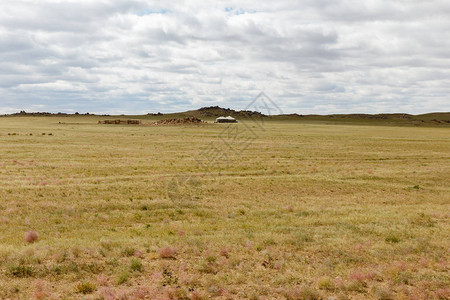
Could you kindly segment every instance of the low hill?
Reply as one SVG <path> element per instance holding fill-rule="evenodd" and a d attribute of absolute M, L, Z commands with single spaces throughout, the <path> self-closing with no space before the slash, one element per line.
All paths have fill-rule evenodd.
<path fill-rule="evenodd" d="M 227 108 L 222 108 L 218 106 L 213 106 L 209 107 L 205 107 L 195 110 L 179 113 L 164 115 L 174 118 L 194 117 L 210 121 L 220 116 L 231 116 L 237 119 L 255 118 L 262 118 L 265 120 L 313 123 L 340 124 L 359 124 L 416 126 L 441 126 L 450 127 L 450 112 L 438 113 L 431 113 L 419 115 L 414 115 L 401 113 L 383 114 L 343 114 L 321 115 L 312 115 L 290 114 L 268 116 L 259 112 L 249 111 L 239 111 Z"/>

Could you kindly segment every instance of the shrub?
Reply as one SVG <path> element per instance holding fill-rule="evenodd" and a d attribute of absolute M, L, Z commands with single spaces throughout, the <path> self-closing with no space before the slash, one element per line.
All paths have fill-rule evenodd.
<path fill-rule="evenodd" d="M 97 285 L 102 286 L 107 286 L 108 284 L 108 278 L 105 274 L 101 274 L 97 276 Z"/>
<path fill-rule="evenodd" d="M 420 226 L 429 227 L 434 227 L 436 223 L 436 221 L 432 219 L 432 217 L 423 213 L 419 213 L 411 222 L 411 224 Z"/>
<path fill-rule="evenodd" d="M 353 280 L 346 286 L 346 288 L 348 291 L 361 292 L 365 292 L 365 289 L 367 285 L 365 282 L 361 281 Z"/>
<path fill-rule="evenodd" d="M 32 267 L 28 266 L 20 265 L 13 265 L 8 268 L 8 272 L 11 276 L 15 277 L 22 278 L 30 277 L 34 275 L 34 271 Z"/>
<path fill-rule="evenodd" d="M 136 258 L 131 260 L 131 264 L 130 267 L 131 271 L 135 271 L 142 272 L 143 270 L 143 265 L 140 259 Z"/>
<path fill-rule="evenodd" d="M 87 282 L 82 282 L 77 285 L 76 289 L 78 293 L 87 294 L 89 294 L 95 291 L 96 290 L 96 286 L 94 284 Z"/>
<path fill-rule="evenodd" d="M 100 289 L 100 299 L 107 300 L 112 300 L 117 299 L 117 298 L 114 292 L 111 288 L 107 287 L 104 287 Z"/>
<path fill-rule="evenodd" d="M 289 300 L 317 300 L 321 299 L 321 295 L 316 291 L 308 287 L 304 286 L 300 288 L 297 287 L 291 290 L 290 290 L 284 292 L 284 296 Z"/>
<path fill-rule="evenodd" d="M 207 299 L 207 296 L 203 293 L 199 291 L 193 291 L 190 295 L 190 299 L 193 300 L 200 300 Z"/>
<path fill-rule="evenodd" d="M 135 249 L 131 247 L 126 247 L 126 248 L 122 250 L 122 252 L 123 256 L 130 257 L 134 255 L 135 251 Z"/>
<path fill-rule="evenodd" d="M 334 282 L 328 277 L 321 277 L 320 279 L 319 277 L 317 284 L 319 289 L 326 290 L 334 290 L 335 288 Z"/>
<path fill-rule="evenodd" d="M 48 287 L 46 283 L 42 280 L 38 279 L 33 282 L 33 298 L 36 299 L 49 299 L 50 297 L 51 296 L 49 290 L 48 292 Z"/>
<path fill-rule="evenodd" d="M 437 298 L 438 299 L 450 299 L 450 288 L 446 287 L 447 288 L 444 288 L 436 290 L 435 295 Z"/>
<path fill-rule="evenodd" d="M 159 250 L 159 257 L 165 259 L 175 259 L 177 254 L 177 249 L 172 247 L 166 247 Z"/>
<path fill-rule="evenodd" d="M 135 250 L 133 254 L 133 256 L 134 256 L 138 258 L 143 258 L 143 254 L 142 251 L 138 250 Z"/>
<path fill-rule="evenodd" d="M 386 237 L 385 240 L 386 242 L 391 243 L 399 243 L 401 241 L 400 238 L 394 235 L 390 235 Z"/>
<path fill-rule="evenodd" d="M 27 243 L 33 243 L 37 241 L 38 239 L 38 235 L 36 231 L 31 230 L 26 233 L 24 238 Z"/>
<path fill-rule="evenodd" d="M 215 263 L 217 261 L 217 257 L 213 255 L 209 255 L 206 257 L 206 261 L 209 263 Z"/>
<path fill-rule="evenodd" d="M 117 283 L 120 285 L 128 281 L 129 277 L 130 274 L 128 272 L 124 271 L 125 272 L 120 273 L 117 279 Z"/>
<path fill-rule="evenodd" d="M 374 289 L 374 293 L 377 299 L 380 300 L 393 300 L 394 298 L 394 297 L 391 291 L 388 287 L 375 287 Z"/>
<path fill-rule="evenodd" d="M 170 286 L 178 283 L 178 277 L 173 274 L 169 269 L 165 268 L 162 273 L 162 285 L 165 286 Z"/>
<path fill-rule="evenodd" d="M 209 262 L 206 260 L 199 264 L 198 270 L 202 273 L 216 274 L 219 272 L 218 265 L 217 263 L 213 262 Z"/>
<path fill-rule="evenodd" d="M 273 269 L 277 270 L 281 270 L 283 266 L 282 263 L 277 261 L 278 262 L 274 262 L 273 267 Z"/>
<path fill-rule="evenodd" d="M 220 255 L 226 258 L 229 258 L 230 256 L 229 250 L 226 248 L 222 248 L 220 251 Z"/>
<path fill-rule="evenodd" d="M 360 282 L 364 282 L 367 278 L 368 279 L 366 274 L 364 272 L 360 271 L 355 271 L 357 272 L 354 272 L 349 275 L 349 279 L 352 280 Z"/>

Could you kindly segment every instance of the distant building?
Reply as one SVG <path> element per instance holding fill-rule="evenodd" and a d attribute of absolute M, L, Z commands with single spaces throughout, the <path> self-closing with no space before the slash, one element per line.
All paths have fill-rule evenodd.
<path fill-rule="evenodd" d="M 221 117 L 216 118 L 215 124 L 216 123 L 237 123 L 237 120 L 234 118 L 230 116 L 226 117 L 221 116 Z"/>

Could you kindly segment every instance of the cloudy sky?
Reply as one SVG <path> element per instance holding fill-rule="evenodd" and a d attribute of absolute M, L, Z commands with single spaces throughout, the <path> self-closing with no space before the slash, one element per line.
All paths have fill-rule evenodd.
<path fill-rule="evenodd" d="M 336 113 L 359 112 L 369 113 L 390 112 L 422 113 L 436 111 L 450 111 L 450 0 L 348 0 L 206 1 L 202 0 L 168 1 L 126 0 L 0 0 L 0 113 L 9 113 L 21 110 L 32 111 L 110 113 L 137 113 L 182 111 L 212 105 L 243 110 L 262 90 L 286 113 Z"/>

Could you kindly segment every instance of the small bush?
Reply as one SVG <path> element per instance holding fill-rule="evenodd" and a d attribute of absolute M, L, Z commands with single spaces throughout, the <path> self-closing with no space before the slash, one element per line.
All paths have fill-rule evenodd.
<path fill-rule="evenodd" d="M 159 253 L 159 257 L 165 259 L 175 259 L 177 254 L 177 249 L 172 247 L 167 247 L 160 249 L 158 255 Z"/>
<path fill-rule="evenodd" d="M 265 239 L 263 242 L 264 245 L 267 246 L 272 246 L 277 244 L 275 240 L 272 238 L 267 238 L 269 239 Z"/>
<path fill-rule="evenodd" d="M 291 290 L 286 291 L 284 292 L 284 296 L 289 300 L 317 300 L 321 299 L 321 295 L 316 291 L 308 287 L 305 286 L 300 288 L 297 287 Z"/>
<path fill-rule="evenodd" d="M 100 292 L 100 299 L 107 300 L 117 299 L 117 297 L 113 290 L 109 287 L 105 287 L 101 288 L 99 292 Z"/>
<path fill-rule="evenodd" d="M 190 295 L 190 299 L 193 300 L 201 300 L 208 299 L 208 297 L 203 293 L 199 291 L 193 291 Z"/>
<path fill-rule="evenodd" d="M 19 265 L 13 265 L 8 268 L 8 272 L 11 276 L 21 278 L 31 277 L 34 275 L 34 271 L 32 267 L 31 266 Z"/>
<path fill-rule="evenodd" d="M 108 281 L 109 281 L 107 276 L 105 274 L 101 274 L 97 276 L 97 285 L 102 286 L 106 286 L 108 285 Z"/>
<path fill-rule="evenodd" d="M 33 243 L 37 241 L 38 239 L 38 235 L 36 231 L 31 230 L 26 233 L 24 238 L 27 243 Z"/>
<path fill-rule="evenodd" d="M 209 262 L 205 260 L 199 264 L 198 271 L 202 273 L 215 274 L 219 273 L 218 264 L 216 263 Z"/>
<path fill-rule="evenodd" d="M 219 253 L 222 256 L 226 258 L 229 258 L 230 257 L 230 253 L 228 248 L 222 248 Z"/>
<path fill-rule="evenodd" d="M 215 263 L 217 261 L 217 257 L 213 255 L 209 255 L 205 258 L 208 263 Z"/>
<path fill-rule="evenodd" d="M 131 264 L 130 267 L 131 271 L 135 271 L 142 272 L 143 270 L 143 265 L 140 259 L 136 258 L 131 260 Z"/>
<path fill-rule="evenodd" d="M 436 290 L 435 295 L 437 299 L 450 299 L 450 288 L 446 287 L 441 289 Z"/>
<path fill-rule="evenodd" d="M 76 289 L 78 293 L 86 294 L 90 294 L 96 290 L 96 285 L 88 282 L 82 282 L 78 284 Z"/>
<path fill-rule="evenodd" d="M 377 299 L 380 300 L 393 300 L 394 298 L 393 294 L 392 293 L 388 287 L 375 287 L 374 289 L 374 293 Z"/>
<path fill-rule="evenodd" d="M 391 243 L 399 243 L 401 241 L 400 238 L 394 235 L 390 235 L 386 237 L 385 240 L 386 242 Z"/>
<path fill-rule="evenodd" d="M 320 279 L 319 277 L 317 284 L 319 289 L 326 290 L 334 290 L 335 288 L 334 282 L 328 277 L 321 277 Z"/>
<path fill-rule="evenodd" d="M 348 291 L 359 292 L 365 292 L 365 289 L 367 285 L 366 283 L 361 281 L 353 280 L 346 286 L 346 288 Z"/>
<path fill-rule="evenodd" d="M 126 247 L 126 248 L 122 250 L 123 257 L 124 256 L 129 257 L 133 256 L 135 252 L 135 248 L 130 247 Z"/>
<path fill-rule="evenodd" d="M 33 282 L 33 292 L 32 294 L 34 299 L 40 300 L 40 299 L 44 300 L 45 299 L 49 299 L 51 296 L 50 292 L 48 290 L 48 285 L 42 280 L 38 279 Z"/>
<path fill-rule="evenodd" d="M 117 279 L 117 283 L 120 285 L 128 281 L 130 275 L 129 273 L 125 271 L 125 272 L 120 273 Z"/>
<path fill-rule="evenodd" d="M 134 254 L 133 252 L 133 256 L 139 258 L 143 258 L 143 254 L 142 251 L 138 250 L 135 250 Z"/>
<path fill-rule="evenodd" d="M 427 227 L 434 227 L 436 223 L 437 222 L 433 220 L 432 217 L 423 213 L 420 213 L 410 222 L 414 225 L 422 226 Z"/>
<path fill-rule="evenodd" d="M 174 285 L 178 283 L 178 277 L 173 274 L 170 270 L 165 268 L 162 273 L 162 285 L 165 286 L 169 286 Z"/>

